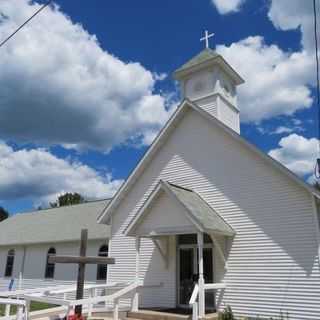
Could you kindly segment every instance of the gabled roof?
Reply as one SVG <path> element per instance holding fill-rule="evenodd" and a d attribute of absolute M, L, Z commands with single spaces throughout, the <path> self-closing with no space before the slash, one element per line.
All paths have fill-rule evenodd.
<path fill-rule="evenodd" d="M 125 233 L 127 235 L 134 235 L 134 230 L 141 222 L 146 213 L 153 203 L 161 191 L 165 192 L 169 197 L 184 209 L 184 211 L 188 218 L 199 231 L 206 232 L 211 232 L 219 234 L 231 236 L 235 235 L 235 232 L 229 224 L 210 206 L 198 194 L 192 190 L 160 180 L 158 184 L 133 219 L 126 228 Z"/>
<path fill-rule="evenodd" d="M 186 76 L 190 73 L 204 68 L 212 65 L 217 64 L 229 74 L 233 79 L 237 85 L 244 83 L 243 79 L 230 65 L 221 55 L 217 53 L 213 50 L 209 48 L 206 48 L 174 72 L 174 77 L 178 80 Z"/>
<path fill-rule="evenodd" d="M 35 211 L 33 212 L 16 214 L 1 222 L 0 225 L 0 246 L 23 245 L 45 243 L 52 243 L 74 241 L 79 241 L 81 229 L 88 228 L 88 240 L 101 239 L 106 239 L 110 237 L 110 227 L 105 225 L 100 225 L 96 222 L 98 216 L 108 204 L 110 200 L 102 200 L 100 201 L 94 201 L 82 204 Z"/>
<path fill-rule="evenodd" d="M 201 52 L 184 64 L 178 69 L 177 68 L 176 72 L 179 72 L 190 68 L 194 66 L 202 63 L 215 58 L 219 56 L 215 51 L 209 48 L 207 48 L 201 51 Z"/>
<path fill-rule="evenodd" d="M 208 120 L 211 124 L 216 126 L 222 130 L 231 137 L 256 154 L 275 168 L 284 174 L 295 183 L 296 183 L 315 196 L 320 199 L 320 192 L 310 185 L 305 182 L 284 166 L 282 164 L 263 152 L 243 138 L 236 132 L 225 125 L 219 120 L 186 98 L 176 110 L 170 118 L 164 127 L 160 132 L 150 147 L 126 181 L 117 192 L 113 199 L 101 214 L 97 220 L 101 223 L 107 223 L 120 202 L 125 196 L 125 195 L 142 173 L 144 169 L 153 158 L 157 151 L 164 143 L 174 129 L 176 125 L 184 115 L 189 108 L 190 108 Z"/>

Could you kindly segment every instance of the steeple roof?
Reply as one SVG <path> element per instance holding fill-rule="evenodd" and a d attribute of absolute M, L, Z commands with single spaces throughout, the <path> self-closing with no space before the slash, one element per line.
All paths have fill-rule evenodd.
<path fill-rule="evenodd" d="M 190 73 L 196 71 L 197 69 L 201 69 L 214 64 L 220 65 L 234 80 L 237 85 L 244 83 L 244 81 L 240 75 L 232 68 L 222 56 L 210 48 L 206 48 L 190 60 L 184 64 L 178 69 L 174 73 L 174 77 L 179 80 Z"/>
<path fill-rule="evenodd" d="M 209 48 L 206 48 L 198 54 L 180 67 L 180 68 L 175 71 L 178 72 L 179 72 L 190 68 L 194 66 L 202 63 L 215 58 L 219 56 L 215 51 Z"/>

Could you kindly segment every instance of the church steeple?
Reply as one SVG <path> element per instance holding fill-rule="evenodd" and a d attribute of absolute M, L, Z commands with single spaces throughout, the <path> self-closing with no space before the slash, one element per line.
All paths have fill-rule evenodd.
<path fill-rule="evenodd" d="M 245 82 L 241 77 L 226 61 L 223 57 L 210 48 L 206 48 L 174 72 L 175 79 L 179 81 L 181 86 L 182 97 L 189 99 L 216 117 L 228 126 L 240 134 L 240 113 L 237 104 L 237 94 L 236 87 Z"/>

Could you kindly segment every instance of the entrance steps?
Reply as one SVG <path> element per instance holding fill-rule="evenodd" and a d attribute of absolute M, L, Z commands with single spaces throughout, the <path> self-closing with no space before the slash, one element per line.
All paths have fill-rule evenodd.
<path fill-rule="evenodd" d="M 133 319 L 131 318 L 142 320 L 189 320 L 190 316 L 189 315 L 185 315 L 174 313 L 157 311 L 149 310 L 140 310 L 142 311 L 132 312 L 128 312 L 128 319 Z"/>
<path fill-rule="evenodd" d="M 133 312 L 129 311 L 126 315 L 123 313 L 119 316 L 119 320 L 191 320 L 192 316 L 191 315 L 179 314 L 177 311 L 176 313 L 172 312 L 166 312 L 151 310 L 138 310 L 140 311 Z M 94 316 L 88 318 L 88 320 L 113 320 L 112 315 L 105 316 L 96 314 L 98 315 L 92 315 Z M 218 318 L 218 314 L 216 313 L 208 313 L 210 314 L 206 314 L 203 320 L 217 320 Z"/>

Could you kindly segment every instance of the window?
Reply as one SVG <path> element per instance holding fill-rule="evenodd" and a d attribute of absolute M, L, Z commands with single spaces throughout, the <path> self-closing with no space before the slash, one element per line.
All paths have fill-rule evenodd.
<path fill-rule="evenodd" d="M 97 280 L 106 280 L 107 276 L 107 265 L 98 265 L 97 268 Z M 98 255 L 98 256 L 103 257 L 107 257 L 108 255 L 108 246 L 106 245 L 102 245 L 99 250 Z"/>
<path fill-rule="evenodd" d="M 178 244 L 184 245 L 187 244 L 197 244 L 197 234 L 183 234 L 178 236 Z M 209 235 L 205 233 L 204 236 L 204 243 L 207 244 L 212 244 L 212 241 Z"/>
<path fill-rule="evenodd" d="M 47 279 L 53 279 L 54 277 L 55 268 L 55 264 L 53 263 L 49 263 L 48 258 L 50 257 L 48 256 L 56 255 L 56 250 L 55 248 L 51 248 L 48 250 L 46 262 L 45 277 Z"/>
<path fill-rule="evenodd" d="M 16 250 L 12 249 L 8 251 L 7 258 L 5 273 L 5 277 L 11 277 L 13 273 L 14 259 L 15 255 L 15 251 Z"/>

